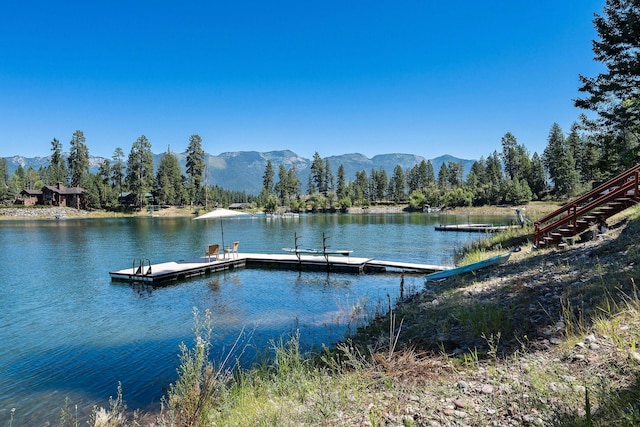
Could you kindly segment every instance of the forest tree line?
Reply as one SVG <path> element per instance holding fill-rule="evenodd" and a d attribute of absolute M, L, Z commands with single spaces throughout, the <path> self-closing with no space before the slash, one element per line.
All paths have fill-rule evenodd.
<path fill-rule="evenodd" d="M 328 159 L 323 160 L 317 152 L 313 156 L 309 177 L 304 190 L 295 170 L 279 165 L 277 173 L 270 161 L 266 165 L 261 193 L 257 196 L 205 185 L 205 165 L 200 135 L 190 135 L 186 153 L 186 172 L 182 174 L 177 157 L 169 150 L 162 155 L 157 172 L 154 168 L 150 142 L 143 134 L 133 143 L 128 157 L 117 147 L 111 159 L 104 160 L 95 174 L 89 172 L 89 153 L 83 132 L 79 130 L 72 135 L 67 159 L 62 156 L 62 144 L 56 139 L 51 140 L 50 164 L 38 170 L 20 168 L 10 176 L 6 159 L 0 159 L 0 200 L 12 200 L 24 189 L 36 189 L 60 183 L 84 188 L 89 208 L 117 208 L 119 197 L 125 193 L 134 194 L 136 206 L 143 207 L 151 194 L 155 203 L 171 205 L 227 205 L 232 202 L 244 202 L 269 211 L 283 209 L 295 211 L 337 209 L 381 203 L 407 203 L 416 210 L 426 206 L 461 206 L 495 204 L 521 204 L 534 200 L 570 198 L 590 188 L 592 183 L 605 180 L 640 162 L 640 93 L 640 57 L 636 54 L 640 49 L 640 6 L 633 0 L 607 0 L 602 14 L 596 14 L 593 22 L 598 36 L 593 42 L 594 60 L 602 64 L 606 70 L 593 77 L 579 75 L 581 97 L 573 100 L 576 107 L 586 110 L 592 116 L 581 115 L 566 135 L 557 123 L 550 128 L 544 153 L 531 153 L 509 132 L 501 138 L 501 148 L 474 162 L 465 178 L 461 164 L 453 162 L 444 163 L 436 173 L 430 161 L 424 161 L 407 170 L 397 165 L 389 177 L 385 170 L 359 171 L 352 177 L 346 177 L 343 165 L 338 165 L 335 173 Z"/>

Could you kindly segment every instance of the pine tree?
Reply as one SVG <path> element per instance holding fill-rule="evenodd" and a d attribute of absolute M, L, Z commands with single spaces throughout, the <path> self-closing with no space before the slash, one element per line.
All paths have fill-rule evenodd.
<path fill-rule="evenodd" d="M 182 203 L 183 187 L 180 165 L 177 156 L 169 150 L 160 158 L 155 180 L 155 193 L 158 198 L 158 202 L 162 204 L 175 205 Z"/>
<path fill-rule="evenodd" d="M 10 179 L 9 174 L 8 163 L 6 158 L 0 158 L 0 200 L 4 200 L 8 198 L 9 194 L 10 184 Z"/>
<path fill-rule="evenodd" d="M 204 195 L 203 187 L 202 184 L 204 180 L 205 163 L 204 159 L 205 153 L 202 147 L 202 138 L 196 134 L 192 134 L 189 139 L 189 143 L 186 152 L 186 171 L 188 178 L 188 182 L 190 197 L 190 202 L 197 204 L 201 203 Z"/>
<path fill-rule="evenodd" d="M 126 180 L 131 192 L 135 194 L 137 206 L 141 208 L 145 205 L 146 199 L 145 195 L 153 189 L 154 180 L 153 167 L 153 156 L 151 150 L 151 144 L 145 135 L 141 135 L 133 144 L 127 162 L 127 171 Z"/>
<path fill-rule="evenodd" d="M 62 155 L 62 144 L 55 137 L 51 142 L 51 152 L 52 152 L 47 170 L 48 179 L 47 180 L 49 185 L 55 185 L 58 183 L 67 184 L 67 169 L 65 161 Z"/>
<path fill-rule="evenodd" d="M 289 189 L 290 187 L 288 183 L 288 174 L 286 169 L 284 165 L 280 163 L 279 167 L 278 176 L 279 182 L 274 186 L 280 200 L 280 204 L 283 206 L 286 206 L 288 201 L 289 195 Z M 270 162 L 268 160 L 268 165 Z"/>
<path fill-rule="evenodd" d="M 310 178 L 315 190 L 323 194 L 326 194 L 325 167 L 324 162 L 317 151 L 316 153 L 315 151 L 310 169 L 311 173 Z"/>
<path fill-rule="evenodd" d="M 586 97 L 576 99 L 574 103 L 577 107 L 593 111 L 599 115 L 594 124 L 585 118 L 584 122 L 599 133 L 600 151 L 604 158 L 601 165 L 601 171 L 614 173 L 618 170 L 628 168 L 640 160 L 640 98 L 638 92 L 640 85 L 640 17 L 640 2 L 636 0 L 607 0 L 602 14 L 595 14 L 594 25 L 599 39 L 593 41 L 594 60 L 604 65 L 607 70 L 594 77 L 579 76 L 582 84 L 579 89 Z"/>
<path fill-rule="evenodd" d="M 338 199 L 340 200 L 344 199 L 347 195 L 347 187 L 346 183 L 345 170 L 344 165 L 340 164 L 337 171 L 337 191 L 336 191 Z"/>
<path fill-rule="evenodd" d="M 263 185 L 262 190 L 268 195 L 273 194 L 274 188 L 274 178 L 275 174 L 271 160 L 267 160 L 267 161 L 263 175 Z"/>
<path fill-rule="evenodd" d="M 518 169 L 518 159 L 519 161 L 518 152 L 518 145 L 517 140 L 515 136 L 508 131 L 502 138 L 501 142 L 502 144 L 502 159 L 504 164 L 504 168 L 507 178 L 512 179 L 516 178 L 516 172 Z"/>
<path fill-rule="evenodd" d="M 550 179 L 553 183 L 554 191 L 558 196 L 573 196 L 577 188 L 579 178 L 574 159 L 564 137 L 562 130 L 558 124 L 554 123 L 550 131 L 548 139 L 548 143 L 543 155 L 543 161 L 549 174 Z"/>
<path fill-rule="evenodd" d="M 124 152 L 121 147 L 117 147 L 114 151 L 112 156 L 111 175 L 111 185 L 115 190 L 117 196 L 120 196 L 123 190 L 123 184 L 125 176 L 124 169 L 125 171 L 124 159 L 125 157 Z"/>
<path fill-rule="evenodd" d="M 70 150 L 68 159 L 68 169 L 70 176 L 70 186 L 75 187 L 82 185 L 83 180 L 89 175 L 89 154 L 87 146 L 85 144 L 86 140 L 82 130 L 76 130 L 72 136 L 70 144 Z"/>

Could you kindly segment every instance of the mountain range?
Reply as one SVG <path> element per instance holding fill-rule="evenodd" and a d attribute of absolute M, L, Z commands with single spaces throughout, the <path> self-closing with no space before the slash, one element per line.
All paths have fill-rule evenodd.
<path fill-rule="evenodd" d="M 276 183 L 280 164 L 284 165 L 286 169 L 294 168 L 305 190 L 312 160 L 304 158 L 289 150 L 267 152 L 247 151 L 227 152 L 217 155 L 205 154 L 206 174 L 205 180 L 210 185 L 218 185 L 229 190 L 244 191 L 250 194 L 258 194 L 262 188 L 262 180 L 267 162 L 270 160 L 274 169 Z M 337 177 L 337 169 L 342 163 L 347 181 L 354 180 L 356 172 L 365 170 L 369 176 L 371 170 L 385 170 L 388 177 L 392 176 L 394 167 L 399 164 L 405 172 L 426 159 L 421 156 L 397 153 L 377 155 L 371 158 L 358 153 L 353 153 L 323 158 L 328 160 L 334 177 Z M 50 157 L 38 157 L 28 158 L 18 155 L 11 157 L 6 157 L 10 175 L 21 165 L 25 170 L 31 167 L 36 171 L 40 168 L 48 167 Z M 454 162 L 463 163 L 464 177 L 468 173 L 475 160 L 460 159 L 449 155 L 442 155 L 431 160 L 436 177 L 443 163 Z M 99 165 L 106 158 L 90 156 L 90 172 L 96 173 Z M 185 170 L 186 153 L 174 153 L 177 157 L 181 166 Z M 162 154 L 154 154 L 154 166 L 156 170 Z"/>

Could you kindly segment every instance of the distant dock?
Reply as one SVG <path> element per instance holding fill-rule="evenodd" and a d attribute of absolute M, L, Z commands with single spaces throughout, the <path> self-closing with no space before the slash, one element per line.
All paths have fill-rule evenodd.
<path fill-rule="evenodd" d="M 454 224 L 452 225 L 441 225 L 435 226 L 435 231 L 447 231 L 470 232 L 482 232 L 489 233 L 503 231 L 514 228 L 520 228 L 520 225 L 506 225 L 498 226 L 491 224 Z"/>
<path fill-rule="evenodd" d="M 376 260 L 369 258 L 338 256 L 306 255 L 297 256 L 293 254 L 262 254 L 240 253 L 236 256 L 209 260 L 205 257 L 154 264 L 147 260 L 136 259 L 130 268 L 109 272 L 113 281 L 121 281 L 154 284 L 180 280 L 196 276 L 240 268 L 283 269 L 305 271 L 321 271 L 355 273 L 380 273 L 390 271 L 396 271 L 426 274 L 445 270 L 451 267 L 423 264 Z"/>

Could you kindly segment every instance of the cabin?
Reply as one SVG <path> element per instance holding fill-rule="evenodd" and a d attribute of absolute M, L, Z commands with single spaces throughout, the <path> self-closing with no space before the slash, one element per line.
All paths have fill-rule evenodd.
<path fill-rule="evenodd" d="M 40 190 L 22 190 L 20 194 L 21 198 L 16 202 L 27 206 L 42 205 L 69 207 L 77 209 L 81 209 L 85 207 L 85 200 L 84 189 L 80 187 L 66 187 L 59 183 L 55 186 L 45 186 Z"/>
<path fill-rule="evenodd" d="M 246 203 L 233 203 L 228 206 L 228 209 L 233 210 L 243 210 L 250 209 L 250 204 Z"/>
<path fill-rule="evenodd" d="M 42 197 L 42 190 L 37 190 L 25 189 L 20 192 L 20 198 L 16 200 L 16 204 L 21 204 L 27 206 L 33 206 L 37 204 Z"/>
<path fill-rule="evenodd" d="M 121 206 L 130 207 L 135 207 L 139 206 L 139 202 L 137 198 L 137 194 L 132 192 L 123 192 L 118 195 L 118 202 Z M 145 205 L 154 204 L 155 200 L 153 194 L 148 192 L 144 194 Z"/>

